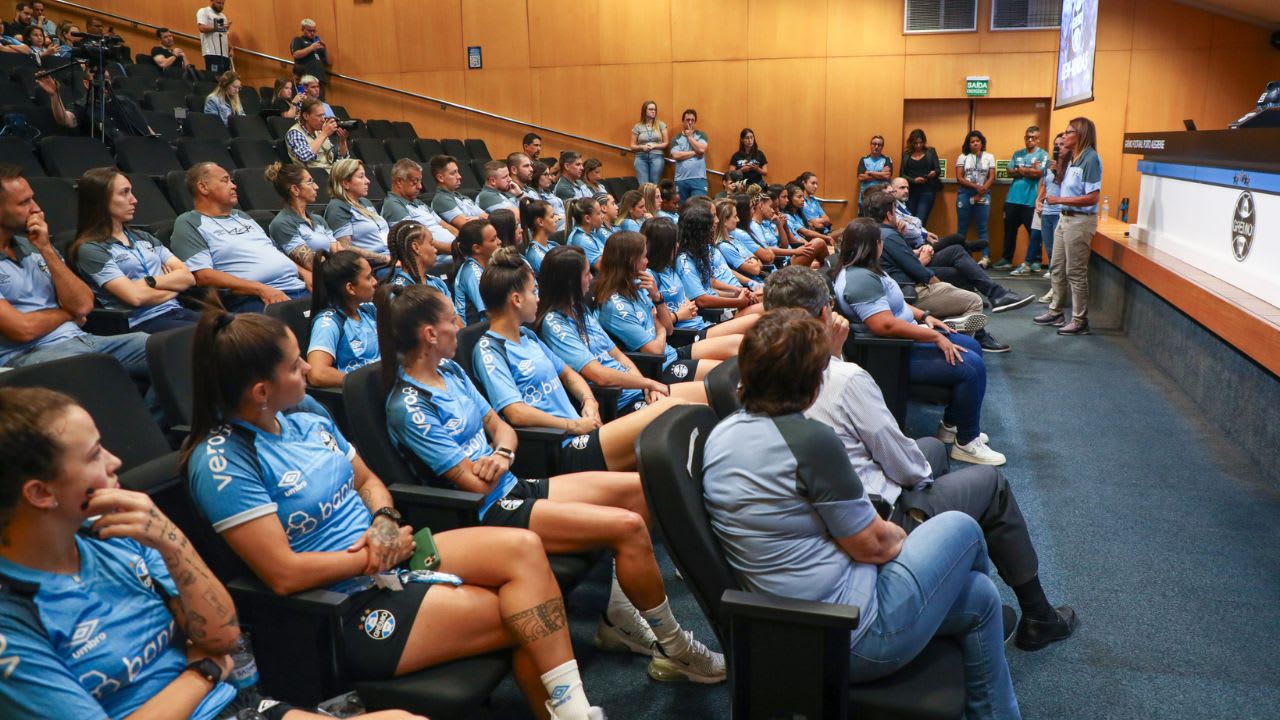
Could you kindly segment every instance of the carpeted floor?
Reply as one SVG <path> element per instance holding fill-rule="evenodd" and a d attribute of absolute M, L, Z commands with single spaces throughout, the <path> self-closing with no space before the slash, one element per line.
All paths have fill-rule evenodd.
<path fill-rule="evenodd" d="M 1039 551 L 1042 581 L 1053 603 L 1074 605 L 1083 621 L 1074 638 L 1033 654 L 1009 648 L 1008 657 L 1024 717 L 1058 720 L 1280 718 L 1280 677 L 1277 646 L 1280 641 L 1280 491 L 1273 471 L 1255 467 L 1232 446 L 1229 428 L 1207 426 L 1187 397 L 1121 336 L 1060 337 L 1029 322 L 1043 304 L 992 317 L 991 330 L 1014 351 L 1000 356 L 987 355 L 989 382 L 983 417 L 993 447 L 1010 457 L 1004 471 L 1015 490 Z M 604 706 L 613 720 L 728 718 L 728 688 L 661 684 L 647 679 L 644 658 L 598 653 L 591 645 L 596 615 L 607 597 L 607 567 L 570 597 L 575 648 L 592 702 Z M 693 599 L 659 551 L 677 617 L 708 643 L 715 642 Z M 494 718 L 528 717 L 515 685 L 508 680 L 494 697 Z M 912 407 L 908 430 L 914 435 L 932 434 L 941 409 Z M 1008 283 L 1020 291 L 1044 292 L 1044 280 Z M 1007 588 L 997 580 L 1009 604 L 1017 606 Z"/>

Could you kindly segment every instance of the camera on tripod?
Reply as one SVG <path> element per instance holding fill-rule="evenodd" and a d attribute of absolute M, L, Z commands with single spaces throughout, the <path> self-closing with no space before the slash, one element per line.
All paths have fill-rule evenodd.
<path fill-rule="evenodd" d="M 115 60 L 120 48 L 124 43 L 124 39 L 117 35 L 95 35 L 87 33 L 80 33 L 77 40 L 72 46 L 71 55 L 76 58 L 88 61 L 90 68 L 96 72 L 101 70 L 106 61 Z"/>

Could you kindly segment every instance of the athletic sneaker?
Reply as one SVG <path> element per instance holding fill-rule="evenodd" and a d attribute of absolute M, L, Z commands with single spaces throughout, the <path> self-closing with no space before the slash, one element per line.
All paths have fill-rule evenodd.
<path fill-rule="evenodd" d="M 1049 291 L 1048 291 L 1037 299 L 1039 303 L 1044 304 L 1048 304 L 1052 302 L 1053 292 L 1051 288 Z"/>
<path fill-rule="evenodd" d="M 1018 295 L 1012 292 L 1007 292 L 997 299 L 992 301 L 992 313 L 999 313 L 1022 307 L 1034 301 L 1036 296 L 1030 294 L 1023 296 Z"/>
<path fill-rule="evenodd" d="M 1045 279 L 1051 279 L 1051 271 L 1045 271 L 1043 275 L 1044 280 Z"/>
<path fill-rule="evenodd" d="M 982 437 L 978 437 L 964 445 L 957 443 L 953 445 L 950 454 L 951 459 L 969 463 L 998 466 L 1005 464 L 1006 460 L 1004 455 L 988 447 Z"/>
<path fill-rule="evenodd" d="M 607 720 L 607 717 L 602 708 L 594 706 L 589 709 L 587 717 L 588 720 Z M 561 720 L 562 716 L 558 715 L 552 705 L 552 700 L 546 701 L 546 707 L 549 713 L 550 720 Z"/>
<path fill-rule="evenodd" d="M 991 265 L 991 269 L 1002 269 L 1012 267 L 1012 263 L 1010 261 L 1003 258 L 1001 258 Z"/>
<path fill-rule="evenodd" d="M 985 269 L 989 267 L 990 261 L 988 257 L 984 256 L 976 263 L 981 267 Z"/>
<path fill-rule="evenodd" d="M 986 326 L 988 320 L 985 314 L 978 313 L 945 319 L 941 321 L 955 332 L 967 334 L 972 334 L 982 329 Z"/>
<path fill-rule="evenodd" d="M 1013 270 L 1009 273 L 1014 276 L 1021 276 L 1026 275 L 1032 272 L 1031 266 L 1026 263 L 1024 263 L 1019 266 Z"/>
<path fill-rule="evenodd" d="M 1037 262 L 1032 262 L 1030 268 L 1031 274 L 1039 274 L 1043 271 L 1043 266 Z"/>
<path fill-rule="evenodd" d="M 648 675 L 655 680 L 667 682 L 676 681 L 687 681 L 702 684 L 714 684 L 724 681 L 727 675 L 724 656 L 711 650 L 694 638 L 689 630 L 681 630 L 686 646 L 684 652 L 668 655 L 659 642 L 655 641 L 653 657 L 648 666 Z"/>
<path fill-rule="evenodd" d="M 616 624 L 610 621 L 606 614 L 602 616 L 594 637 L 594 644 L 597 648 L 612 652 L 630 652 L 648 657 L 653 656 L 657 640 L 650 627 L 637 610 L 633 606 L 630 617 Z"/>
<path fill-rule="evenodd" d="M 935 436 L 941 442 L 948 444 L 955 443 L 957 426 L 949 425 L 944 422 L 939 424 L 939 428 Z M 979 435 L 984 444 L 989 441 L 988 435 L 984 432 Z"/>

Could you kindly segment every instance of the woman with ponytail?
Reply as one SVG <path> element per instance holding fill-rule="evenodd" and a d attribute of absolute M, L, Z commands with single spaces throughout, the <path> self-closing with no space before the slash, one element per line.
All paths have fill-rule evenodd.
<path fill-rule="evenodd" d="M 605 223 L 605 215 L 599 203 L 593 198 L 583 198 L 569 201 L 569 225 L 570 229 L 566 244 L 583 250 L 594 270 L 598 271 L 600 267 L 600 259 L 606 242 L 597 235 L 597 230 Z"/>
<path fill-rule="evenodd" d="M 821 239 L 830 247 L 834 247 L 834 241 L 831 235 L 812 228 L 807 221 L 805 212 L 809 204 L 804 188 L 797 181 L 786 185 L 787 200 L 784 206 L 786 213 L 786 222 L 795 240 L 802 240 Z"/>
<path fill-rule="evenodd" d="M 483 320 L 486 308 L 479 291 L 479 282 L 491 256 L 501 245 L 498 233 L 489 220 L 471 220 L 462 227 L 454 244 L 454 254 L 455 265 L 458 269 L 453 288 L 453 304 L 458 317 L 468 325 Z"/>
<path fill-rule="evenodd" d="M 550 239 L 556 228 L 556 219 L 552 205 L 540 199 L 526 197 L 520 201 L 520 217 L 524 238 L 523 249 L 524 257 L 534 271 L 538 271 L 543 259 L 549 251 L 560 245 Z"/>
<path fill-rule="evenodd" d="M 384 286 L 377 294 L 380 339 L 384 359 L 382 372 L 388 388 L 387 421 L 392 443 L 423 466 L 426 471 L 466 491 L 484 494 L 479 515 L 481 525 L 530 529 L 540 537 L 547 553 L 573 553 L 606 548 L 615 551 L 615 578 L 608 606 L 595 635 L 597 647 L 652 656 L 647 672 L 655 679 L 716 683 L 725 678 L 724 656 L 709 650 L 680 627 L 672 614 L 650 540 L 646 503 L 636 473 L 592 472 L 521 481 L 510 470 L 517 443 L 516 431 L 499 416 L 453 360 L 458 344 L 459 319 L 447 298 L 428 288 Z M 516 257 L 503 260 L 512 275 L 528 271 Z"/>
<path fill-rule="evenodd" d="M 753 185 L 748 187 L 746 196 L 749 209 L 749 221 L 746 226 L 746 232 L 768 249 L 782 265 L 793 263 L 809 267 L 825 259 L 829 253 L 829 249 L 825 242 L 817 238 L 807 241 L 800 239 L 793 248 L 790 242 L 783 242 L 778 233 L 777 223 L 775 222 L 776 212 L 773 199 L 767 191 Z"/>
<path fill-rule="evenodd" d="M 284 202 L 284 206 L 271 221 L 268 234 L 279 250 L 289 256 L 302 269 L 310 272 L 312 268 L 312 256 L 317 250 L 339 250 L 336 238 L 322 217 L 310 212 L 308 206 L 318 198 L 318 186 L 305 166 L 295 163 L 284 163 L 276 162 L 265 169 L 264 176 Z"/>
<path fill-rule="evenodd" d="M 437 263 L 438 253 L 429 230 L 425 225 L 413 220 L 404 220 L 391 227 L 388 238 L 390 276 L 387 277 L 390 283 L 403 286 L 421 284 L 426 284 L 447 295 L 449 291 L 446 283 L 442 278 L 429 272 Z"/>
<path fill-rule="evenodd" d="M 414 554 L 413 528 L 403 525 L 389 492 L 329 418 L 293 409 L 305 398 L 307 366 L 293 335 L 281 321 L 263 315 L 208 313 L 197 324 L 193 353 L 195 377 L 193 432 L 181 459 L 197 507 L 231 548 L 272 591 L 284 595 L 317 588 L 349 594 L 348 609 L 340 618 L 342 668 L 351 680 L 385 679 L 482 653 L 514 647 L 516 679 L 538 718 L 586 720 L 603 716 L 589 707 L 573 655 L 560 594 L 538 537 L 518 529 L 467 528 L 434 534 L 441 571 L 461 577 L 463 585 L 406 583 L 400 592 L 376 587 L 371 576 L 400 568 Z M 365 619 L 374 616 L 395 618 L 367 633 Z M 433 294 L 447 307 L 444 297 L 423 285 L 411 289 Z"/>
<path fill-rule="evenodd" d="M 310 366 L 308 381 L 315 387 L 341 387 L 346 374 L 379 359 L 376 324 L 372 302 L 377 283 L 368 261 L 351 251 L 344 250 L 333 253 L 322 249 L 315 254 L 313 262 L 313 287 L 311 311 L 311 330 L 307 359 Z"/>

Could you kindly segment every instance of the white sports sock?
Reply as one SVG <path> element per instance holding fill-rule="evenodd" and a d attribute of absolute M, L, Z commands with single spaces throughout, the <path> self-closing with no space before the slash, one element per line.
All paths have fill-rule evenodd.
<path fill-rule="evenodd" d="M 617 578 L 615 565 L 613 574 L 610 594 L 605 614 L 611 623 L 617 624 L 630 618 L 634 607 L 621 588 Z"/>
<path fill-rule="evenodd" d="M 555 720 L 588 720 L 590 708 L 582 683 L 576 660 L 572 659 L 541 675 L 540 679 L 549 695 L 548 706 Z"/>
<path fill-rule="evenodd" d="M 686 649 L 687 641 L 682 632 L 679 624 L 674 617 L 669 605 L 669 600 L 665 596 L 663 602 L 658 606 L 649 610 L 642 610 L 641 614 L 649 625 L 663 649 L 668 655 L 681 653 Z"/>

